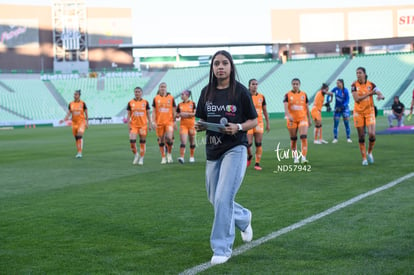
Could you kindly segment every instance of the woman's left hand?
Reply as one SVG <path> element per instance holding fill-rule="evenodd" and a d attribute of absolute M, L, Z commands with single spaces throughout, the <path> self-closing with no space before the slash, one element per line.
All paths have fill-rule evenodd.
<path fill-rule="evenodd" d="M 238 126 L 237 124 L 233 123 L 228 123 L 224 129 L 223 128 L 223 133 L 230 135 L 235 135 L 239 131 Z"/>

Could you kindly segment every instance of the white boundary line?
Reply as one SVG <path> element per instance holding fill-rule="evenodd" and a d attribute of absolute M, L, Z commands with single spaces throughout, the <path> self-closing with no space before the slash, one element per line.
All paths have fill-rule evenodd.
<path fill-rule="evenodd" d="M 324 211 L 309 217 L 294 224 L 271 233 L 268 235 L 260 238 L 249 243 L 243 245 L 234 250 L 232 256 L 236 256 L 241 254 L 266 242 L 276 238 L 286 233 L 288 233 L 305 225 L 320 219 L 337 211 L 372 195 L 390 188 L 410 178 L 414 177 L 414 171 L 389 183 L 377 188 L 367 192 L 359 195 L 351 199 L 341 203 Z M 186 270 L 180 273 L 180 275 L 189 275 L 196 274 L 203 271 L 208 269 L 213 266 L 209 262 L 204 263 Z"/>

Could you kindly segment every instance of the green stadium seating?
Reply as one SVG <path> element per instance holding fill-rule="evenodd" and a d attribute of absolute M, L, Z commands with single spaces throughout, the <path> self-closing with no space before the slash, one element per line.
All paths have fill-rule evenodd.
<path fill-rule="evenodd" d="M 2 79 L 2 82 L 12 89 L 15 92 L 6 91 L 0 87 L 0 99 L 1 105 L 27 118 L 35 120 L 43 120 L 54 119 L 58 117 L 64 117 L 65 111 L 57 103 L 55 99 L 46 87 L 42 81 L 33 79 L 22 80 L 20 79 Z M 7 120 L 1 116 L 1 121 Z M 20 120 L 24 120 L 24 118 L 20 118 Z"/>
<path fill-rule="evenodd" d="M 285 93 L 291 89 L 291 80 L 296 77 L 301 80 L 301 87 L 311 99 L 319 89 L 322 83 L 331 80 L 330 88 L 334 87 L 336 78 L 343 78 L 348 89 L 350 89 L 351 83 L 356 80 L 356 68 L 360 66 L 365 67 L 370 80 L 374 82 L 389 100 L 398 90 L 402 83 L 406 83 L 414 67 L 414 53 L 407 53 L 372 55 L 359 55 L 348 61 L 346 57 L 319 58 L 302 60 L 291 60 L 284 64 L 280 64 L 276 61 L 236 64 L 237 79 L 247 87 L 250 78 L 259 79 L 259 92 L 265 96 L 269 113 L 284 113 L 283 98 Z M 127 71 L 105 72 L 101 78 L 80 78 L 77 74 L 65 75 L 59 73 L 55 75 L 42 75 L 42 79 L 50 81 L 66 104 L 73 100 L 74 90 L 81 89 L 82 93 L 81 97 L 87 104 L 89 111 L 89 117 L 109 117 L 125 115 L 126 103 L 134 97 L 133 89 L 138 86 L 144 88 L 144 98 L 151 102 L 157 92 L 159 82 L 166 82 L 168 91 L 180 101 L 178 97 L 182 90 L 187 89 L 192 90 L 192 100 L 197 102 L 201 91 L 208 83 L 209 65 L 199 67 L 169 69 L 167 72 L 152 72 L 153 78 L 143 77 L 136 71 Z M 0 86 L 0 105 L 6 108 L 0 111 L 0 122 L 30 119 L 41 120 L 52 120 L 64 117 L 67 107 L 60 106 L 61 99 L 55 98 L 46 86 L 44 82 L 39 79 L 26 79 L 24 75 L 19 79 L 15 79 L 16 73 L 13 78 L 2 77 L 1 81 L 6 86 Z M 400 100 L 409 108 L 414 87 L 414 81 L 401 93 Z M 388 100 L 376 102 L 378 109 L 383 109 L 385 104 Z M 352 111 L 354 102 L 352 97 L 349 104 Z M 346 66 L 340 71 L 341 66 Z M 9 113 L 7 109 L 14 111 Z"/>
<path fill-rule="evenodd" d="M 351 85 L 356 79 L 356 69 L 359 67 L 365 67 L 369 80 L 376 84 L 379 89 L 385 96 L 387 100 L 377 101 L 375 99 L 375 104 L 377 108 L 382 109 L 384 104 L 392 97 L 399 87 L 404 81 L 414 67 L 414 53 L 403 53 L 401 54 L 373 55 L 365 55 L 354 57 L 348 65 L 338 77 L 339 78 L 343 78 L 346 86 L 350 90 Z M 353 109 L 354 103 L 352 98 L 350 101 L 350 109 Z"/>

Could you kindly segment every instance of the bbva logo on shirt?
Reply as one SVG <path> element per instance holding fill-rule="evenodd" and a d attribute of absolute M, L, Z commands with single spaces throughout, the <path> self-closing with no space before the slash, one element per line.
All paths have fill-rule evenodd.
<path fill-rule="evenodd" d="M 234 113 L 237 111 L 237 107 L 234 105 L 215 105 L 211 102 L 206 102 L 207 113 L 208 112 L 220 112 L 225 111 L 230 113 Z"/>

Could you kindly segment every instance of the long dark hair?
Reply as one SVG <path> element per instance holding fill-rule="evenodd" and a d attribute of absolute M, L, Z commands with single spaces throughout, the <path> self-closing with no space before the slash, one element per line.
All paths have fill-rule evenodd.
<path fill-rule="evenodd" d="M 231 66 L 231 70 L 229 84 L 230 93 L 229 94 L 229 100 L 232 100 L 236 98 L 236 70 L 234 64 L 233 59 L 230 53 L 224 50 L 221 50 L 216 52 L 213 56 L 211 60 L 209 77 L 209 81 L 205 95 L 205 101 L 209 101 L 213 100 L 214 96 L 215 95 L 211 92 L 214 91 L 218 84 L 218 82 L 217 78 L 214 74 L 213 65 L 214 67 L 214 59 L 215 59 L 217 55 L 222 55 L 226 57 L 229 61 Z"/>

